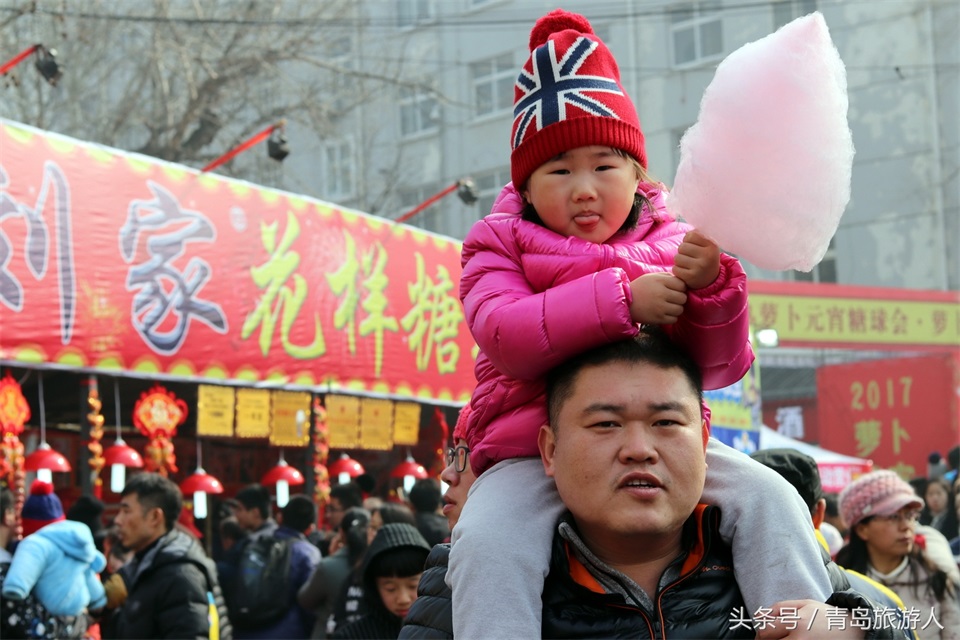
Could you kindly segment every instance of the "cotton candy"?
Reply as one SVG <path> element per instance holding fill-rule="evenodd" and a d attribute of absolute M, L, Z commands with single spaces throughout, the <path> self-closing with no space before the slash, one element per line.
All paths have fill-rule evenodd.
<path fill-rule="evenodd" d="M 698 120 L 684 135 L 680 144 L 680 161 L 668 207 L 732 253 L 763 269 L 810 271 L 823 257 L 848 202 L 854 149 L 847 119 L 848 106 L 846 72 L 821 13 L 817 12 L 793 21 L 772 34 L 739 48 L 722 61 L 702 98 Z"/>

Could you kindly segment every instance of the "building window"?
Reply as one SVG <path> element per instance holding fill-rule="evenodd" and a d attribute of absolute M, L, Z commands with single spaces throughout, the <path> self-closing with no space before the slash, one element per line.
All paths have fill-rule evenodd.
<path fill-rule="evenodd" d="M 723 54 L 723 39 L 720 1 L 710 0 L 685 5 L 669 11 L 673 49 L 673 62 L 675 66 L 686 66 L 718 58 Z"/>
<path fill-rule="evenodd" d="M 817 10 L 817 0 L 779 0 L 773 3 L 773 28 L 777 29 L 797 18 L 810 14 Z"/>
<path fill-rule="evenodd" d="M 403 215 L 439 192 L 441 189 L 436 182 L 400 190 L 399 195 L 401 210 L 399 215 Z M 443 198 L 418 213 L 406 222 L 408 224 L 435 231 L 439 229 L 441 207 L 437 205 L 443 202 Z"/>
<path fill-rule="evenodd" d="M 430 22 L 435 19 L 435 0 L 398 0 L 397 5 L 397 25 L 402 28 L 407 28 Z"/>
<path fill-rule="evenodd" d="M 835 238 L 831 238 L 827 250 L 819 263 L 809 272 L 794 271 L 794 280 L 800 282 L 829 283 L 837 283 L 837 256 L 835 244 Z"/>
<path fill-rule="evenodd" d="M 401 132 L 402 136 L 409 136 L 437 129 L 440 118 L 440 106 L 433 93 L 418 89 L 407 87 L 400 87 Z"/>
<path fill-rule="evenodd" d="M 328 199 L 336 201 L 351 198 L 354 194 L 354 165 L 352 149 L 352 141 L 342 140 L 325 144 L 323 148 L 323 182 L 324 196 Z"/>
<path fill-rule="evenodd" d="M 494 202 L 504 186 L 511 180 L 510 171 L 507 167 L 493 172 L 478 175 L 474 179 L 478 193 L 478 201 L 476 204 L 478 217 L 483 217 L 490 213 Z"/>
<path fill-rule="evenodd" d="M 474 90 L 474 103 L 477 115 L 480 116 L 511 109 L 514 96 L 514 87 L 517 76 L 517 70 L 513 63 L 513 57 L 510 53 L 470 64 Z"/>

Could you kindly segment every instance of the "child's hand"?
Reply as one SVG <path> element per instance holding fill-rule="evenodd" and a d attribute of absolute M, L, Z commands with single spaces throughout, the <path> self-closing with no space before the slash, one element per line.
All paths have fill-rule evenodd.
<path fill-rule="evenodd" d="M 641 324 L 671 324 L 676 323 L 683 310 L 687 297 L 685 292 L 686 286 L 681 279 L 668 273 L 651 273 L 638 277 L 630 283 L 633 299 L 630 306 L 630 311 L 633 322 Z"/>
<path fill-rule="evenodd" d="M 688 288 L 694 290 L 706 287 L 713 283 L 719 275 L 720 267 L 720 250 L 717 244 L 695 229 L 686 233 L 674 261 L 673 274 L 684 282 Z"/>

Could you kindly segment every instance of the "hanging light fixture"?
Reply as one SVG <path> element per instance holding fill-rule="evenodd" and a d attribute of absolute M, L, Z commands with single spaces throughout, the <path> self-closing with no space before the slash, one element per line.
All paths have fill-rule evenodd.
<path fill-rule="evenodd" d="M 46 442 L 45 425 L 45 411 L 43 387 L 43 377 L 42 372 L 38 372 L 38 385 L 40 416 L 41 441 L 36 450 L 24 458 L 24 469 L 28 471 L 36 471 L 37 479 L 52 484 L 53 479 L 52 472 L 70 472 L 72 468 L 64 456 L 57 452 Z"/>
<path fill-rule="evenodd" d="M 405 460 L 396 466 L 391 473 L 391 478 L 402 478 L 404 494 L 408 494 L 417 480 L 427 478 L 429 474 L 424 467 L 415 461 L 408 450 Z"/>
<path fill-rule="evenodd" d="M 364 467 L 357 461 L 349 457 L 346 453 L 342 453 L 341 456 L 328 466 L 328 473 L 331 478 L 336 477 L 339 484 L 344 484 L 348 483 L 354 478 L 365 473 Z"/>
<path fill-rule="evenodd" d="M 137 451 L 125 443 L 121 434 L 121 410 L 118 381 L 114 379 L 116 415 L 116 427 L 117 435 L 115 443 L 103 452 L 104 462 L 111 470 L 110 488 L 113 493 L 121 493 L 125 485 L 125 471 L 126 467 L 140 468 L 144 466 L 143 459 Z"/>
<path fill-rule="evenodd" d="M 201 464 L 201 441 L 197 439 L 197 467 L 194 473 L 185 479 L 180 486 L 181 492 L 185 495 L 193 495 L 193 511 L 195 519 L 203 519 L 207 517 L 207 494 L 222 494 L 224 489 L 220 481 L 213 476 L 206 473 Z"/>
<path fill-rule="evenodd" d="M 283 450 L 281 449 L 278 463 L 265 474 L 261 479 L 260 484 L 264 486 L 276 485 L 277 506 L 280 508 L 284 507 L 289 501 L 290 496 L 289 491 L 290 486 L 295 486 L 305 484 L 305 479 L 301 472 L 288 464 L 285 460 Z"/>

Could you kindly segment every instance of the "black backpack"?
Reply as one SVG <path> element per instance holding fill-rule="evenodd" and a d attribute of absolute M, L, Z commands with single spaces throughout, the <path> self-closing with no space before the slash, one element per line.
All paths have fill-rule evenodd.
<path fill-rule="evenodd" d="M 254 629 L 267 626 L 279 620 L 292 606 L 290 599 L 290 570 L 293 539 L 278 539 L 268 535 L 256 538 L 246 543 L 240 557 L 235 583 L 232 590 L 229 612 L 231 622 L 237 627 L 243 629 Z"/>

